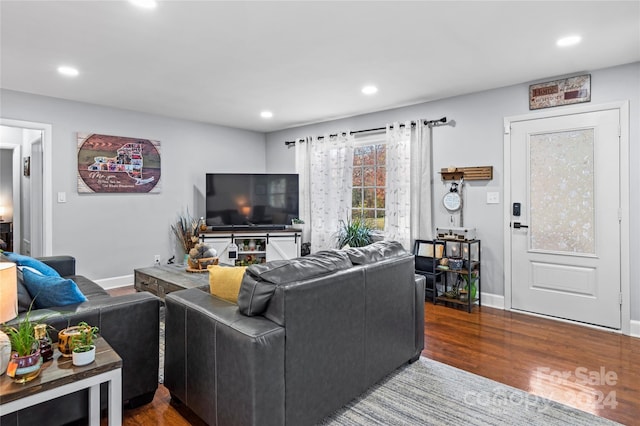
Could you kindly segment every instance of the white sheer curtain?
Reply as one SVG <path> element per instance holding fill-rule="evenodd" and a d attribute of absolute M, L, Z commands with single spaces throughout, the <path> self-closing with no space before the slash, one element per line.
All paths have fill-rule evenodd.
<path fill-rule="evenodd" d="M 400 242 L 405 249 L 411 250 L 411 139 L 411 123 L 408 122 L 401 126 L 397 123 L 386 126 L 386 183 L 385 220 L 384 233 L 386 239 Z"/>
<path fill-rule="evenodd" d="M 309 149 L 311 138 L 300 138 L 295 141 L 295 160 L 296 172 L 299 176 L 299 218 L 305 221 L 305 225 L 302 232 L 302 242 L 311 242 L 311 229 L 312 225 L 311 220 L 311 196 L 309 183 L 310 181 L 310 166 Z"/>
<path fill-rule="evenodd" d="M 385 239 L 398 241 L 410 252 L 413 247 L 413 242 L 417 239 L 431 239 L 433 234 L 432 227 L 431 170 L 431 148 L 430 129 L 423 124 L 423 120 L 417 120 L 414 127 L 407 121 L 402 127 L 398 122 L 387 126 L 386 134 L 387 152 L 387 182 L 385 213 Z"/>
<path fill-rule="evenodd" d="M 433 184 L 432 161 L 432 135 L 431 128 L 424 124 L 424 120 L 417 120 L 416 124 L 411 131 L 411 197 L 412 201 L 411 210 L 411 230 L 410 232 L 412 244 L 416 239 L 423 239 L 428 240 L 433 239 L 433 211 L 432 188 Z"/>
<path fill-rule="evenodd" d="M 350 132 L 346 132 L 333 136 L 326 135 L 321 138 L 312 138 L 306 144 L 309 173 L 306 177 L 306 184 L 309 189 L 308 217 L 310 218 L 311 242 L 311 251 L 315 252 L 336 247 L 336 236 L 341 220 L 346 220 L 351 215 L 354 139 Z M 304 148 L 300 148 L 301 156 Z"/>

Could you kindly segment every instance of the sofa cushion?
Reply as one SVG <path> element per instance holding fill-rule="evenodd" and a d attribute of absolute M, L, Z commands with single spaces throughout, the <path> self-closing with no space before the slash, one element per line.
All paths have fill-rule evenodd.
<path fill-rule="evenodd" d="M 34 300 L 35 309 L 64 306 L 84 302 L 88 299 L 82 294 L 74 281 L 70 279 L 42 275 L 33 272 L 28 269 L 23 270 L 24 283 Z"/>
<path fill-rule="evenodd" d="M 60 276 L 56 270 L 42 262 L 34 258 L 16 253 L 10 252 L 4 252 L 3 255 L 10 261 L 15 263 L 19 266 L 26 266 L 35 269 L 44 275 L 49 276 L 58 277 Z"/>
<path fill-rule="evenodd" d="M 246 266 L 239 266 L 235 267 L 231 266 L 209 265 L 207 268 L 209 272 L 209 290 L 211 294 L 219 298 L 233 303 L 237 303 L 239 292 L 243 277 L 247 268 Z"/>
<path fill-rule="evenodd" d="M 27 289 L 24 284 L 22 274 L 22 272 L 18 272 L 17 288 L 18 302 L 18 314 L 28 311 L 31 306 L 33 300 Z"/>
<path fill-rule="evenodd" d="M 362 265 L 375 263 L 387 259 L 406 254 L 406 251 L 400 243 L 395 241 L 380 241 L 363 247 L 353 248 L 349 248 L 344 250 L 354 265 Z"/>
<path fill-rule="evenodd" d="M 353 266 L 345 252 L 336 250 L 329 250 L 320 252 L 307 256 L 289 260 L 281 260 L 273 261 L 262 264 L 249 266 L 243 279 L 238 297 L 238 305 L 241 313 L 250 316 L 259 315 L 264 312 L 277 286 L 294 282 L 325 276 L 341 270 L 347 269 Z"/>

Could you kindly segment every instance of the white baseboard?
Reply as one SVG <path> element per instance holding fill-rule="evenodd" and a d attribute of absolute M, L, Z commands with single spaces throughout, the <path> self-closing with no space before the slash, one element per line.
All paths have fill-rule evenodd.
<path fill-rule="evenodd" d="M 499 309 L 503 309 L 504 311 L 505 306 L 504 299 L 503 295 L 492 294 L 483 292 L 481 294 L 481 300 L 482 306 L 484 306 Z"/>
<path fill-rule="evenodd" d="M 104 289 L 107 290 L 118 288 L 121 287 L 132 286 L 134 283 L 134 275 L 134 274 L 117 277 L 107 278 L 99 280 L 94 281 Z"/>
<path fill-rule="evenodd" d="M 640 321 L 635 320 L 631 320 L 630 323 L 630 335 L 633 337 L 640 338 Z"/>

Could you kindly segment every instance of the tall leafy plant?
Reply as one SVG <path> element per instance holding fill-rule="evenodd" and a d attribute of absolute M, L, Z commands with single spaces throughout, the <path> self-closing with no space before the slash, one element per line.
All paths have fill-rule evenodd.
<path fill-rule="evenodd" d="M 30 319 L 30 308 L 22 320 L 15 327 L 11 326 L 7 326 L 3 327 L 3 331 L 8 335 L 11 345 L 13 351 L 17 352 L 18 356 L 26 356 L 32 354 L 34 350 L 38 347 L 38 342 L 35 337 L 34 324 Z"/>
<path fill-rule="evenodd" d="M 348 219 L 345 221 L 340 221 L 340 227 L 337 234 L 337 243 L 339 249 L 347 245 L 351 247 L 362 247 L 371 244 L 373 241 L 373 229 L 364 219 Z"/>

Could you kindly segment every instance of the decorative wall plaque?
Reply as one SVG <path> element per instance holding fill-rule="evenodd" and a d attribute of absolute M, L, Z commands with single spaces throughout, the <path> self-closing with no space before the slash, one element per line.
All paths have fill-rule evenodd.
<path fill-rule="evenodd" d="M 583 75 L 574 77 L 542 83 L 535 84 L 529 86 L 529 105 L 531 110 L 585 102 L 590 102 L 591 98 L 591 86 L 590 75 Z"/>
<path fill-rule="evenodd" d="M 77 134 L 78 153 L 77 180 L 79 193 L 155 193 L 160 192 L 161 159 L 160 152 L 160 142 L 146 139 L 83 133 Z"/>

